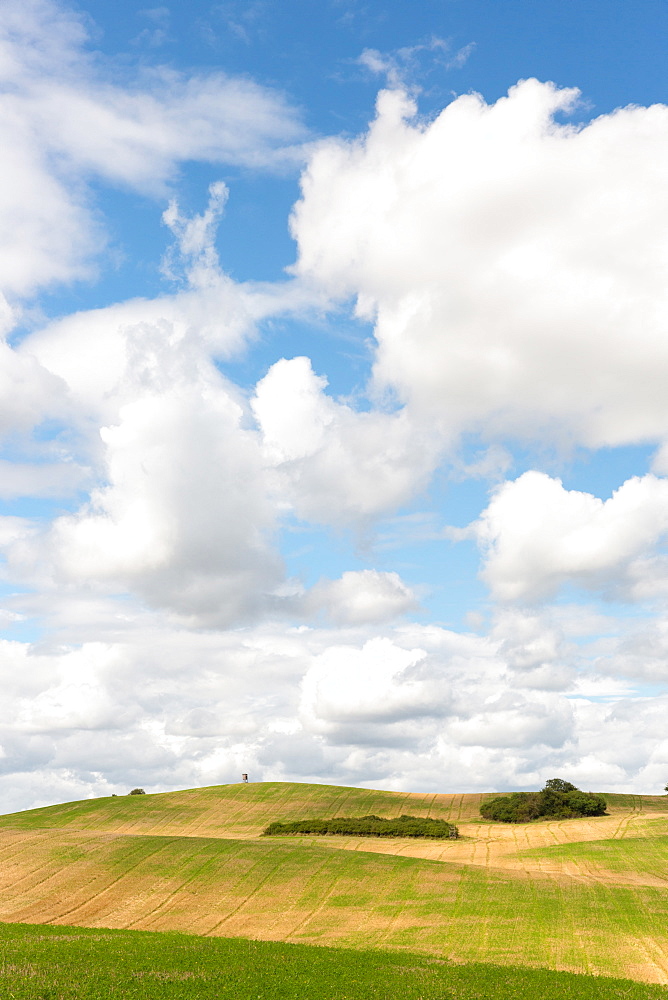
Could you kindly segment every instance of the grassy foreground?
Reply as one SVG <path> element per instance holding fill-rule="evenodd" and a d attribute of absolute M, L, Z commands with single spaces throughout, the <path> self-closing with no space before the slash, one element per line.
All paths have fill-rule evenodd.
<path fill-rule="evenodd" d="M 358 951 L 234 939 L 207 939 L 179 934 L 155 934 L 133 931 L 102 931 L 0 923 L 0 988 L 2 996 L 16 1000 L 221 1000 L 319 1000 L 478 1000 L 620 1000 L 666 1000 L 667 988 L 617 979 L 482 964 L 458 965 L 408 953 L 399 954 L 386 951 Z"/>

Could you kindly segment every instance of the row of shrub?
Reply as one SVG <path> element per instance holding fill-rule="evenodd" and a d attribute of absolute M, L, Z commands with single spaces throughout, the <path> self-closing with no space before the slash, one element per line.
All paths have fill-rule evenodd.
<path fill-rule="evenodd" d="M 275 820 L 262 832 L 266 836 L 305 835 L 343 835 L 389 837 L 422 837 L 442 839 L 455 839 L 459 836 L 457 826 L 442 820 L 405 815 L 390 819 L 370 815 L 362 817 L 343 817 L 327 819 L 308 819 L 284 822 Z"/>
<path fill-rule="evenodd" d="M 479 809 L 483 818 L 498 822 L 527 822 L 543 818 L 570 818 L 605 815 L 606 809 L 606 800 L 602 795 L 579 790 L 572 784 L 561 779 L 549 779 L 542 790 L 537 792 L 518 792 L 485 800 Z"/>

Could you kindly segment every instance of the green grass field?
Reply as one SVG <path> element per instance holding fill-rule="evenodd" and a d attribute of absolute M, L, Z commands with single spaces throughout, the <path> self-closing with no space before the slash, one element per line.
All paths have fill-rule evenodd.
<path fill-rule="evenodd" d="M 269 783 L 223 786 L 164 794 L 88 800 L 0 817 L 0 919 L 9 927 L 24 924 L 58 925 L 69 948 L 75 940 L 92 949 L 96 940 L 110 942 L 106 928 L 200 935 L 202 949 L 223 947 L 222 937 L 275 942 L 353 949 L 359 963 L 371 962 L 369 948 L 390 950 L 401 969 L 421 954 L 429 985 L 414 996 L 494 996 L 485 988 L 479 994 L 453 991 L 429 978 L 445 959 L 465 963 L 487 963 L 516 969 L 507 976 L 530 976 L 529 969 L 565 970 L 661 984 L 668 984 L 668 887 L 665 883 L 668 806 L 666 797 L 608 796 L 610 816 L 529 824 L 491 824 L 478 819 L 481 796 L 404 794 L 325 786 Z M 260 837 L 270 821 L 353 814 L 391 816 L 406 813 L 456 821 L 463 836 L 457 841 L 384 840 L 380 838 Z M 168 992 L 167 978 L 158 978 L 145 993 L 147 972 L 135 991 L 104 996 L 190 996 Z M 259 984 L 249 985 L 248 997 L 296 995 L 278 992 Z M 97 928 L 97 937 L 62 930 L 71 926 Z M 208 972 L 192 996 L 209 996 Z M 15 997 L 38 997 L 27 980 Z M 551 994 L 541 987 L 536 996 L 587 996 L 583 992 Z M 183 947 L 198 950 L 200 938 L 186 937 Z M 161 934 L 139 935 L 141 940 L 166 941 Z M 663 985 L 658 992 L 627 994 L 668 997 Z M 498 996 L 530 996 L 519 988 Z M 380 996 L 384 993 L 354 993 L 331 996 Z M 403 989 L 387 996 L 412 997 Z M 42 940 L 56 944 L 50 929 Z"/>
<path fill-rule="evenodd" d="M 410 953 L 399 954 L 388 951 L 360 951 L 231 939 L 208 939 L 180 934 L 152 934 L 134 931 L 98 931 L 0 923 L 0 988 L 9 1000 L 193 1000 L 310 1000 L 533 1000 L 665 1000 L 667 989 L 620 979 L 582 976 L 545 970 L 518 969 L 484 964 L 457 965 Z"/>

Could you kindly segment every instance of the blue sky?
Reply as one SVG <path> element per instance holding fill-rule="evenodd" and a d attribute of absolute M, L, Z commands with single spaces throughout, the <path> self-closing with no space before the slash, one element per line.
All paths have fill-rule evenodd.
<path fill-rule="evenodd" d="M 0 267 L 3 345 L 0 366 L 1 675 L 5 689 L 0 784 L 12 807 L 117 792 L 137 784 L 156 790 L 251 778 L 307 780 L 442 791 L 532 787 L 556 773 L 587 787 L 652 792 L 665 785 L 668 749 L 660 722 L 666 696 L 668 455 L 665 159 L 668 145 L 664 52 L 668 12 L 663 2 L 435 2 L 203 2 L 165 6 L 8 0 L 0 14 L 0 84 L 4 92 Z"/>

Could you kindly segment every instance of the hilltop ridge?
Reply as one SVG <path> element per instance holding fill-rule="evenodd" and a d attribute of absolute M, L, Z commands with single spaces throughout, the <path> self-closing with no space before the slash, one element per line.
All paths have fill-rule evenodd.
<path fill-rule="evenodd" d="M 389 819 L 404 813 L 455 821 L 479 819 L 479 807 L 486 794 L 406 793 L 340 786 L 287 782 L 263 782 L 259 783 L 238 783 L 136 796 L 123 796 L 88 799 L 19 812 L 0 817 L 0 828 L 100 830 L 139 834 L 228 837 L 259 836 L 265 826 L 274 819 L 331 818 L 343 815 L 381 813 Z"/>

